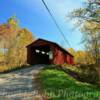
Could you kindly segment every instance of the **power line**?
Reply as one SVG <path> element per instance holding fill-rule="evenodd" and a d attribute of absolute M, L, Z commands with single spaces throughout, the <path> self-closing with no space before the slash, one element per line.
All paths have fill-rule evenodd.
<path fill-rule="evenodd" d="M 65 36 L 63 32 L 57 22 L 55 18 L 52 14 L 50 10 L 44 0 L 42 0 L 42 1 L 44 5 L 51 17 L 59 31 L 67 44 L 69 45 L 70 48 L 71 46 L 71 45 Z"/>

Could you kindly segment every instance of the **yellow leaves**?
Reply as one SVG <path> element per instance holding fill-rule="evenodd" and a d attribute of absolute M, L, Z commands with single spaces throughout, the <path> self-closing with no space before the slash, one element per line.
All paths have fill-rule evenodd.
<path fill-rule="evenodd" d="M 97 12 L 95 13 L 100 14 L 100 10 L 99 9 L 95 11 Z"/>
<path fill-rule="evenodd" d="M 68 51 L 74 56 L 75 54 L 75 50 L 72 48 L 71 47 Z"/>
<path fill-rule="evenodd" d="M 10 65 L 15 64 L 16 66 L 20 66 L 24 64 L 25 64 L 27 55 L 26 54 L 27 50 L 26 49 L 26 45 L 27 45 L 33 41 L 33 37 L 31 32 L 26 29 L 22 29 L 20 28 L 17 32 L 15 37 L 16 38 L 12 39 L 12 43 L 11 46 L 13 47 L 9 48 L 8 57 L 8 58 L 12 59 L 13 62 L 10 61 Z"/>
<path fill-rule="evenodd" d="M 34 38 L 33 37 L 31 32 L 24 28 L 23 30 L 18 24 L 18 20 L 16 20 L 16 17 L 10 17 L 12 18 L 8 19 L 7 23 L 3 24 L 0 25 L 0 40 L 1 38 L 3 42 L 4 41 L 6 42 L 2 43 L 4 45 L 6 45 L 6 47 L 8 50 L 8 52 L 6 54 L 6 61 L 9 65 L 10 63 L 10 66 L 17 66 L 25 63 L 27 55 L 26 57 L 26 54 L 27 50 L 26 52 L 26 46 L 32 42 Z M 1 44 L 1 40 L 0 42 L 0 44 Z M 4 46 L 1 47 L 4 48 Z"/>
<path fill-rule="evenodd" d="M 93 21 L 86 21 L 84 25 L 84 27 L 91 30 L 98 29 L 100 30 L 100 24 L 97 23 Z"/>
<path fill-rule="evenodd" d="M 33 37 L 31 32 L 26 29 L 21 29 L 21 31 L 20 29 L 18 33 L 19 35 L 19 42 L 18 40 L 19 44 L 20 45 L 21 45 L 25 46 L 32 42 L 33 41 Z"/>
<path fill-rule="evenodd" d="M 7 24 L 12 26 L 14 30 L 15 29 L 19 27 L 19 22 L 17 18 L 15 17 L 17 16 L 11 16 L 13 17 L 9 18 L 7 22 L 9 22 Z"/>
<path fill-rule="evenodd" d="M 74 60 L 75 64 L 90 64 L 88 63 L 93 64 L 94 63 L 94 59 L 93 58 L 88 52 L 80 50 L 81 51 L 75 51 L 72 47 L 71 49 L 70 47 L 69 52 L 74 55 Z"/>

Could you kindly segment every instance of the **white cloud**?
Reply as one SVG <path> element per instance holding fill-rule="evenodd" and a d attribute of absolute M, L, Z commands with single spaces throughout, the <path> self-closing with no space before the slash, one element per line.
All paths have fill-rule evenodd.
<path fill-rule="evenodd" d="M 60 14 L 64 14 L 70 11 L 75 8 L 79 7 L 80 5 L 80 4 L 79 0 L 74 1 L 76 0 L 45 0 L 50 8 L 52 8 L 55 12 Z"/>

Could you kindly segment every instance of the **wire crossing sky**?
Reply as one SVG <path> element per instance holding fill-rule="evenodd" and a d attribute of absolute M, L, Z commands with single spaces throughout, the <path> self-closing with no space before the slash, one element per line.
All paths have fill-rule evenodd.
<path fill-rule="evenodd" d="M 45 8 L 42 2 L 42 0 L 8 0 L 0 0 L 0 24 L 4 23 L 8 20 L 7 19 L 14 15 L 18 16 L 17 17 L 20 21 L 20 26 L 24 28 L 28 28 L 33 34 L 35 36 L 38 38 L 42 38 L 45 39 L 50 40 L 59 44 L 65 48 L 69 48 L 69 46 L 63 40 L 61 36 L 61 34 L 57 28 L 54 22 L 51 18 L 51 17 Z M 76 8 L 79 8 L 83 6 L 82 4 L 84 0 L 45 0 L 46 3 L 51 10 L 51 14 L 53 10 L 53 15 L 55 18 L 57 22 L 61 28 L 64 34 L 64 36 L 66 36 L 71 44 L 71 47 L 75 48 L 77 50 L 83 49 L 83 45 L 81 43 L 80 45 L 82 35 L 81 34 L 77 29 L 72 32 L 72 30 L 74 27 L 75 26 L 71 23 L 72 22 L 67 20 L 66 15 L 68 15 L 69 12 Z"/>
<path fill-rule="evenodd" d="M 58 24 L 55 18 L 46 4 L 44 0 L 42 0 L 43 3 L 51 17 L 59 31 L 64 40 L 67 44 L 69 47 L 70 49 L 71 47 L 71 45 L 68 40 L 64 34 L 62 30 Z"/>

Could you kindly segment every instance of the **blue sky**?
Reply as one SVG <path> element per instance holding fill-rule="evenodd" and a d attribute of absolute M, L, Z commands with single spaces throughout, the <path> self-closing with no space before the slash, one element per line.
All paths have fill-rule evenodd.
<path fill-rule="evenodd" d="M 35 36 L 38 38 L 41 38 L 49 40 L 56 42 L 61 45 L 65 48 L 69 48 L 68 44 L 64 41 L 55 25 L 47 11 L 44 6 L 42 2 L 41 1 L 43 0 L 0 0 L 0 24 L 6 22 L 8 18 L 14 15 L 18 16 L 17 17 L 20 21 L 20 26 L 24 28 L 28 28 L 33 34 Z M 75 27 L 74 26 L 71 21 L 69 21 L 66 17 L 67 14 L 74 9 L 77 8 L 81 7 L 84 0 L 45 0 L 46 3 L 51 10 L 53 15 L 54 15 L 57 21 L 64 33 L 69 42 L 70 42 L 71 46 L 72 47 L 77 50 L 83 49 L 83 45 L 79 43 L 81 42 L 82 37 L 81 33 L 77 29 L 73 31 L 71 30 Z"/>

